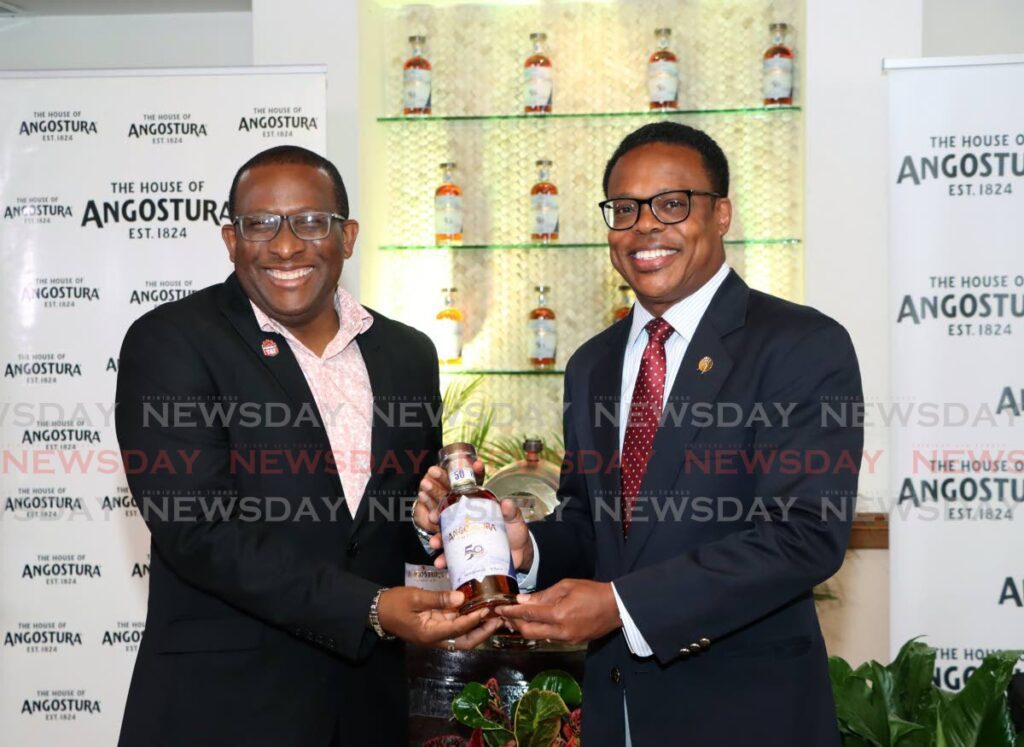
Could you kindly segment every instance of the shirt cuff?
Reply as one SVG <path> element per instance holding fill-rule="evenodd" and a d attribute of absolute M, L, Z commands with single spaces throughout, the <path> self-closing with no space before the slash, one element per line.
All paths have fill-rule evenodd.
<path fill-rule="evenodd" d="M 612 588 L 622 624 L 623 633 L 631 653 L 640 657 L 649 657 L 653 655 L 653 651 L 636 625 L 625 606 L 612 582 Z"/>
<path fill-rule="evenodd" d="M 539 567 L 539 549 L 532 532 L 529 532 L 530 540 L 533 550 L 533 561 L 528 573 L 517 572 L 516 575 L 519 590 L 524 593 L 528 593 L 536 590 Z"/>

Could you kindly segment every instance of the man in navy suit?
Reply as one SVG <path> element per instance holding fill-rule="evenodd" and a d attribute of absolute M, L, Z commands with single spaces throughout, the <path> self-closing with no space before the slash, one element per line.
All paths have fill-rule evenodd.
<path fill-rule="evenodd" d="M 544 589 L 497 611 L 527 637 L 589 643 L 584 682 L 583 735 L 588 745 L 838 746 L 839 742 L 825 651 L 811 594 L 814 586 L 834 574 L 843 562 L 854 508 L 863 437 L 861 426 L 828 415 L 863 400 L 858 365 L 850 338 L 842 326 L 817 311 L 750 289 L 727 264 L 723 242 L 732 218 L 727 158 L 709 135 L 678 123 L 661 122 L 643 127 L 623 140 L 606 167 L 601 209 L 608 226 L 611 262 L 637 294 L 632 314 L 585 343 L 570 359 L 565 375 L 565 447 L 559 510 L 545 521 L 526 525 L 510 500 L 503 503 L 513 555 L 524 588 Z M 434 501 L 443 489 L 443 477 L 433 468 L 421 483 L 418 522 L 430 529 Z"/>

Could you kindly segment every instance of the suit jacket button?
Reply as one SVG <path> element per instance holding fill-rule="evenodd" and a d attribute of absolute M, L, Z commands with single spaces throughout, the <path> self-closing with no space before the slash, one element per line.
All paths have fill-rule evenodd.
<path fill-rule="evenodd" d="M 613 683 L 619 683 L 621 680 L 621 673 L 618 667 L 613 667 L 610 672 L 610 678 Z"/>
<path fill-rule="evenodd" d="M 691 655 L 691 651 L 689 647 L 683 647 L 679 652 L 681 657 L 685 659 Z"/>
<path fill-rule="evenodd" d="M 699 643 L 692 643 L 689 647 L 690 651 L 695 654 L 701 652 L 702 648 Z"/>
<path fill-rule="evenodd" d="M 699 646 L 703 649 L 707 649 L 710 646 L 711 642 L 707 637 L 701 637 L 698 642 Z"/>
<path fill-rule="evenodd" d="M 348 556 L 353 558 L 357 556 L 359 552 L 359 545 L 358 541 L 354 540 L 349 543 L 346 551 Z"/>

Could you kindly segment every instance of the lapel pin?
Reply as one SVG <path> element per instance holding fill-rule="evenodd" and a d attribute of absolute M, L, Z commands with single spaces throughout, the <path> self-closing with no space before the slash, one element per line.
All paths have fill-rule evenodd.
<path fill-rule="evenodd" d="M 262 341 L 261 348 L 265 357 L 276 357 L 279 353 L 279 349 L 275 341 L 271 339 L 266 339 Z"/>
<path fill-rule="evenodd" d="M 699 362 L 697 367 L 699 372 L 702 374 L 705 374 L 710 371 L 713 367 L 713 361 L 711 357 L 705 355 Z"/>

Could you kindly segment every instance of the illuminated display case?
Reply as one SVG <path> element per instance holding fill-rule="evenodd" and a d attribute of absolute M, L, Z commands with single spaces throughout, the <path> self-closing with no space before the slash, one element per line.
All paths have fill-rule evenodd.
<path fill-rule="evenodd" d="M 802 4 L 793 0 L 702 0 L 684 4 L 674 0 L 407 5 L 372 3 L 378 36 L 379 93 L 372 169 L 367 169 L 365 198 L 377 206 L 378 219 L 369 244 L 363 240 L 364 262 L 372 263 L 373 301 L 383 312 L 428 332 L 436 311 L 436 288 L 457 285 L 465 318 L 463 364 L 442 376 L 485 372 L 484 396 L 501 407 L 495 429 L 498 434 L 561 434 L 562 369 L 572 351 L 607 324 L 621 280 L 609 263 L 605 227 L 597 207 L 605 163 L 622 137 L 643 124 L 669 118 L 706 130 L 720 143 L 730 160 L 734 219 L 727 241 L 728 262 L 754 287 L 799 302 L 803 294 L 803 127 L 798 77 L 794 106 L 766 108 L 762 105 L 762 52 L 770 23 L 787 21 L 799 75 Z M 552 371 L 532 371 L 523 353 L 526 318 L 536 299 L 533 288 L 539 284 L 556 288 L 559 323 L 558 361 Z M 434 197 L 438 162 L 458 162 L 466 214 L 462 246 L 437 248 L 434 241 Z M 678 111 L 648 111 L 647 65 L 654 28 L 673 28 L 672 48 L 679 58 Z M 402 70 L 412 35 L 425 35 L 433 71 L 432 116 L 409 118 L 402 115 Z M 531 244 L 531 191 L 540 157 L 555 160 L 560 202 L 559 241 L 551 244 Z M 545 52 L 553 62 L 553 110 L 550 115 L 523 115 L 523 61 L 532 51 L 531 32 L 546 32 Z"/>

